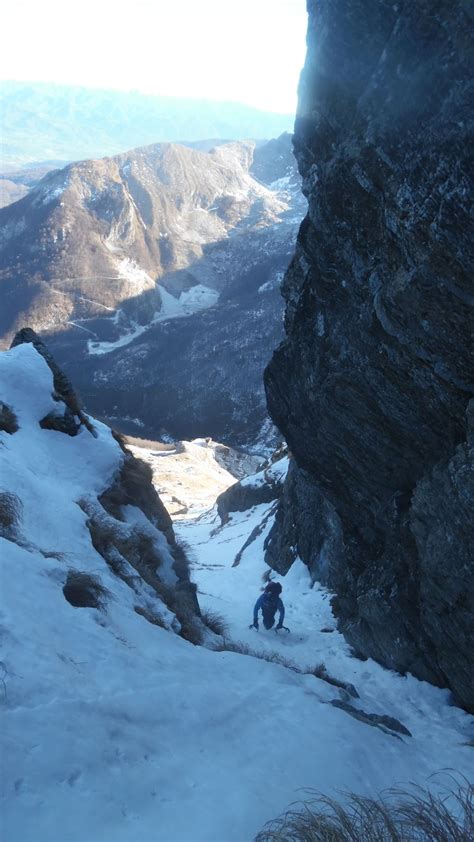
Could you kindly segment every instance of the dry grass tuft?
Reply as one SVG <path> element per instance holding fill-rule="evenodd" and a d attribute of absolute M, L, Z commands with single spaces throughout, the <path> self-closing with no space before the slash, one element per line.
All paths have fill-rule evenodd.
<path fill-rule="evenodd" d="M 229 632 L 229 628 L 224 618 L 219 614 L 208 609 L 202 609 L 201 614 L 203 623 L 215 634 L 223 637 L 227 637 Z"/>
<path fill-rule="evenodd" d="M 310 799 L 291 805 L 289 810 L 266 826 L 255 838 L 255 842 L 471 842 L 474 838 L 474 786 L 460 776 L 453 775 L 451 779 L 451 787 L 438 794 L 413 784 L 410 789 L 396 789 L 387 791 L 377 800 L 344 792 L 344 802 L 316 793 L 310 793 Z"/>
<path fill-rule="evenodd" d="M 0 491 L 0 533 L 3 537 L 10 538 L 14 537 L 17 528 L 21 519 L 22 505 L 21 500 L 13 493 L 5 491 Z"/>
<path fill-rule="evenodd" d="M 214 651 L 228 651 L 252 657 L 282 666 L 295 672 L 302 672 L 295 663 L 274 652 L 256 651 L 246 644 L 239 641 L 228 641 L 226 640 L 214 647 Z"/>
<path fill-rule="evenodd" d="M 12 409 L 6 404 L 0 401 L 0 430 L 11 434 L 15 433 L 19 428 L 16 416 Z"/>
<path fill-rule="evenodd" d="M 190 611 L 180 610 L 182 611 L 176 611 L 176 615 L 179 621 L 181 627 L 179 633 L 181 637 L 196 646 L 202 645 L 204 638 L 204 630 L 202 622 L 197 616 Z"/>
<path fill-rule="evenodd" d="M 104 608 L 109 592 L 102 584 L 97 576 L 77 571 L 69 571 L 66 583 L 63 588 L 63 592 L 66 599 L 73 607 L 88 607 L 100 609 Z"/>

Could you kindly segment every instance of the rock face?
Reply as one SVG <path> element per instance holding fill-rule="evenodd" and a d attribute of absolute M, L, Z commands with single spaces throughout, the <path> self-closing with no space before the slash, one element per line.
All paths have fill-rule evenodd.
<path fill-rule="evenodd" d="M 280 497 L 288 465 L 288 459 L 284 457 L 275 462 L 271 462 L 259 471 L 244 478 L 232 485 L 217 497 L 217 511 L 223 525 L 228 521 L 230 512 L 242 512 L 264 503 L 268 503 L 276 500 Z"/>
<path fill-rule="evenodd" d="M 305 471 L 299 468 L 294 459 L 290 461 L 287 477 L 282 490 L 274 525 L 265 543 L 266 559 L 267 563 L 284 576 L 298 556 L 304 560 L 310 570 L 313 581 L 318 581 L 327 586 L 331 569 L 339 557 L 342 547 L 342 536 L 340 522 L 334 508 L 321 492 L 312 479 Z M 318 523 L 318 529 L 314 528 L 314 523 Z"/>
<path fill-rule="evenodd" d="M 300 553 L 309 544 L 309 530 L 327 533 L 333 512 L 341 529 L 340 550 L 331 554 L 327 580 L 336 593 L 335 606 L 342 630 L 355 649 L 389 666 L 451 688 L 460 704 L 474 711 L 474 616 L 473 537 L 474 474 L 472 440 L 473 396 L 472 287 L 468 188 L 472 165 L 472 76 L 471 8 L 464 2 L 400 4 L 363 0 L 345 4 L 331 0 L 309 1 L 308 53 L 301 81 L 294 146 L 310 208 L 299 232 L 296 253 L 284 280 L 286 341 L 278 348 L 265 374 L 269 412 L 286 437 L 300 472 L 330 508 L 324 516 L 315 502 L 312 518 L 294 519 Z M 281 523 L 274 540 L 284 541 L 292 531 Z"/>

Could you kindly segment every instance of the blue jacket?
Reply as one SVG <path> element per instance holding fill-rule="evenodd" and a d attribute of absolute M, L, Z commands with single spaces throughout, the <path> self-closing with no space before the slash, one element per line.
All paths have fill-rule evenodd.
<path fill-rule="evenodd" d="M 279 624 L 281 625 L 283 622 L 285 614 L 284 606 L 280 597 L 276 602 L 268 598 L 268 594 L 264 593 L 257 599 L 254 608 L 254 616 L 253 614 L 254 623 L 256 623 L 258 619 L 258 614 L 259 610 L 263 610 L 263 608 L 266 603 L 270 605 L 279 611 Z"/>

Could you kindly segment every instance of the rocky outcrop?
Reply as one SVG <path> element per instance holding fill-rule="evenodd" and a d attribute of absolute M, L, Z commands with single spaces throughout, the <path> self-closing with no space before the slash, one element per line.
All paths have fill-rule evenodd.
<path fill-rule="evenodd" d="M 227 522 L 231 512 L 243 512 L 255 506 L 278 500 L 282 492 L 284 478 L 286 474 L 288 462 L 288 458 L 284 458 L 268 465 L 257 473 L 248 476 L 232 485 L 217 497 L 217 511 L 223 525 Z"/>
<path fill-rule="evenodd" d="M 39 354 L 44 358 L 53 375 L 53 381 L 54 387 L 53 398 L 58 404 L 57 411 L 48 413 L 40 422 L 40 426 L 45 429 L 53 429 L 72 436 L 76 435 L 82 424 L 94 435 L 93 426 L 81 408 L 77 395 L 70 381 L 59 367 L 42 339 L 30 328 L 22 328 L 15 336 L 11 344 L 12 348 L 25 343 L 31 343 Z"/>
<path fill-rule="evenodd" d="M 39 552 L 43 558 L 53 558 L 67 562 L 69 568 L 61 571 L 65 599 L 75 607 L 105 607 L 110 589 L 103 582 L 118 577 L 133 593 L 134 608 L 146 618 L 160 616 L 163 625 L 196 642 L 202 640 L 204 632 L 194 584 L 190 582 L 188 563 L 185 553 L 176 541 L 170 518 L 153 485 L 151 468 L 128 451 L 121 438 L 99 422 L 92 422 L 82 410 L 71 383 L 58 366 L 44 342 L 31 329 L 25 329 L 15 337 L 11 351 L 3 356 L 5 380 L 1 388 L 21 405 L 17 426 L 21 432 L 16 435 L 10 424 L 13 443 L 2 466 L 2 481 L 5 487 L 0 494 L 0 535 L 31 552 Z M 77 508 L 84 514 L 79 542 L 69 539 L 68 522 L 72 531 Z M 92 548 L 104 559 L 103 577 L 94 574 Z M 21 486 L 26 502 L 15 492 L 17 477 L 25 473 Z M 31 459 L 26 469 L 21 460 L 23 448 Z M 31 531 L 31 512 L 33 500 L 36 532 Z M 17 379 L 30 385 L 21 390 L 14 388 Z M 68 435 L 74 440 L 67 444 L 58 433 Z M 14 418 L 10 404 L 2 404 Z M 44 529 L 36 526 L 44 520 Z"/>
<path fill-rule="evenodd" d="M 434 5 L 427 0 L 412 4 L 359 0 L 346 4 L 331 0 L 309 1 L 308 53 L 301 81 L 294 145 L 310 208 L 299 233 L 295 256 L 284 280 L 286 339 L 276 352 L 266 372 L 266 392 L 271 415 L 287 439 L 306 486 L 312 485 L 314 517 L 294 519 L 295 539 L 309 562 L 327 530 L 327 518 L 318 516 L 319 499 L 327 502 L 341 530 L 339 550 L 332 554 L 326 579 L 337 594 L 334 604 L 343 631 L 355 649 L 393 668 L 451 688 L 458 702 L 474 711 L 474 665 L 471 639 L 474 630 L 473 519 L 474 489 L 470 399 L 474 393 L 470 245 L 472 234 L 468 205 L 472 136 L 472 87 L 472 12 L 462 0 Z M 293 511 L 298 507 L 294 476 L 286 493 Z"/>
<path fill-rule="evenodd" d="M 282 575 L 286 574 L 297 557 L 303 559 L 310 571 L 313 582 L 318 581 L 325 585 L 329 584 L 329 572 L 340 555 L 342 547 L 342 533 L 339 519 L 332 505 L 324 496 L 306 472 L 298 468 L 295 460 L 291 460 L 285 483 L 280 493 L 280 502 L 276 514 L 275 523 L 265 543 L 266 561 L 270 566 Z M 318 529 L 314 528 L 314 523 L 318 523 Z"/>

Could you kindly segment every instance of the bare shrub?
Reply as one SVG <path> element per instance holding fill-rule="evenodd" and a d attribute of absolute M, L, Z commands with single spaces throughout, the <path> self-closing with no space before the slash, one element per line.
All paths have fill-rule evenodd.
<path fill-rule="evenodd" d="M 215 634 L 223 637 L 227 637 L 229 630 L 228 625 L 223 617 L 219 614 L 208 609 L 201 610 L 201 615 L 203 623 Z"/>
<path fill-rule="evenodd" d="M 63 592 L 66 599 L 69 603 L 75 607 L 90 607 L 100 609 L 104 607 L 109 591 L 105 588 L 97 577 L 89 574 L 76 571 L 69 571 L 66 583 L 63 588 Z"/>
<path fill-rule="evenodd" d="M 185 611 L 182 611 L 176 614 L 178 618 L 181 627 L 179 633 L 181 637 L 194 645 L 202 645 L 204 638 L 202 621 L 193 613 Z"/>
<path fill-rule="evenodd" d="M 0 535 L 7 538 L 14 537 L 15 532 L 21 518 L 22 504 L 18 496 L 13 493 L 5 491 L 0 491 Z"/>
<path fill-rule="evenodd" d="M 12 409 L 6 404 L 0 401 L 0 430 L 8 433 L 9 434 L 13 434 L 19 429 L 17 419 Z"/>
<path fill-rule="evenodd" d="M 375 799 L 345 792 L 343 802 L 321 794 L 311 792 L 308 800 L 290 805 L 290 809 L 277 819 L 269 822 L 257 836 L 254 842 L 471 842 L 474 838 L 474 786 L 465 779 L 458 776 L 452 778 L 451 788 L 441 793 L 434 793 L 427 789 L 412 785 L 410 789 L 392 789 Z"/>
<path fill-rule="evenodd" d="M 228 641 L 226 640 L 214 647 L 214 651 L 229 651 L 263 660 L 280 665 L 295 672 L 302 673 L 297 665 L 277 653 L 273 652 L 260 651 L 253 649 L 246 644 L 239 641 Z"/>

